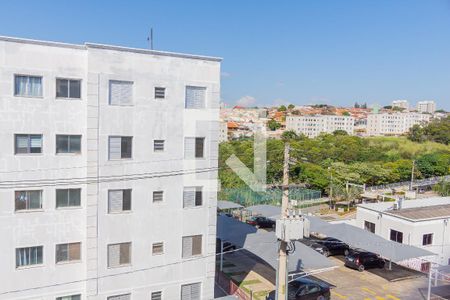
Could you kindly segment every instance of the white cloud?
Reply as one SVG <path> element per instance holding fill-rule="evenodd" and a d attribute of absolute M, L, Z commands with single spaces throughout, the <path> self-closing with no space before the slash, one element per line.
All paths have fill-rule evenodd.
<path fill-rule="evenodd" d="M 254 97 L 250 96 L 244 96 L 242 97 L 236 101 L 236 105 L 246 107 L 254 106 L 256 103 L 256 99 Z"/>
<path fill-rule="evenodd" d="M 231 74 L 227 72 L 223 72 L 225 71 L 221 72 L 221 76 L 222 78 L 226 78 L 231 77 Z"/>

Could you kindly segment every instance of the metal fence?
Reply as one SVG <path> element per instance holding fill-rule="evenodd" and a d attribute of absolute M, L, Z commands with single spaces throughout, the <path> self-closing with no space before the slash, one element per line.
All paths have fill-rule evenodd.
<path fill-rule="evenodd" d="M 446 175 L 448 176 L 441 176 L 431 177 L 423 179 L 418 180 L 414 180 L 412 186 L 415 187 L 422 187 L 429 186 L 437 184 L 442 181 L 450 181 L 450 175 Z M 412 183 L 409 181 L 403 181 L 405 182 L 400 182 L 394 183 L 375 186 L 370 186 L 366 188 L 369 190 L 373 190 L 371 191 L 390 189 L 402 187 L 407 186 L 408 186 Z"/>

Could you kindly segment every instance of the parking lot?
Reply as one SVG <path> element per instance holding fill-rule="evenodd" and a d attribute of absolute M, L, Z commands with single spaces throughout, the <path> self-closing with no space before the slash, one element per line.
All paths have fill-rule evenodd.
<path fill-rule="evenodd" d="M 372 272 L 367 271 L 361 272 L 345 267 L 343 261 L 338 257 L 330 257 L 339 267 L 331 271 L 318 274 L 315 277 L 333 286 L 331 293 L 331 299 L 335 300 L 385 300 L 413 300 L 426 299 L 419 289 L 427 287 L 427 279 L 423 276 L 394 281 L 390 281 Z"/>

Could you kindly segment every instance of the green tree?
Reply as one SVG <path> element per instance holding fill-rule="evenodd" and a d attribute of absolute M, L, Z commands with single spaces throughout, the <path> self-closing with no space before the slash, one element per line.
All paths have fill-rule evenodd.
<path fill-rule="evenodd" d="M 280 128 L 281 126 L 281 124 L 276 121 L 272 119 L 268 121 L 268 124 L 267 124 L 270 130 L 274 131 Z"/>
<path fill-rule="evenodd" d="M 293 110 L 295 107 L 295 105 L 291 104 L 288 105 L 288 110 Z"/>
<path fill-rule="evenodd" d="M 333 135 L 348 135 L 347 131 L 339 129 L 337 131 L 336 129 L 333 133 Z"/>
<path fill-rule="evenodd" d="M 449 173 L 450 159 L 450 154 L 434 153 L 428 153 L 419 157 L 416 162 L 417 167 L 420 172 L 424 177 L 441 176 L 445 175 Z"/>
<path fill-rule="evenodd" d="M 284 140 L 294 140 L 299 138 L 299 137 L 296 132 L 292 130 L 287 130 L 289 131 L 284 131 L 281 136 L 281 139 Z"/>
<path fill-rule="evenodd" d="M 286 106 L 285 105 L 281 105 L 278 109 L 279 112 L 282 112 L 287 110 Z"/>
<path fill-rule="evenodd" d="M 433 190 L 439 194 L 440 196 L 445 197 L 450 196 L 450 182 L 442 181 L 433 187 Z"/>

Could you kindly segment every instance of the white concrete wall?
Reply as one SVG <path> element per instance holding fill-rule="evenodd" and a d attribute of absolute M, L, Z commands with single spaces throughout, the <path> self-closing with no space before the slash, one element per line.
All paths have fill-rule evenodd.
<path fill-rule="evenodd" d="M 450 226 L 443 219 L 415 222 L 413 222 L 389 215 L 381 213 L 382 217 L 378 212 L 359 207 L 357 208 L 356 225 L 357 227 L 364 228 L 364 223 L 366 220 L 375 224 L 375 234 L 379 235 L 386 239 L 390 240 L 390 230 L 392 229 L 403 233 L 403 243 L 406 244 L 419 247 L 428 250 L 437 254 L 434 260 L 434 262 L 444 265 L 449 264 L 450 254 Z M 433 244 L 424 246 L 422 244 L 424 234 L 428 234 L 433 233 Z"/>
<path fill-rule="evenodd" d="M 218 111 L 220 95 L 220 61 L 181 56 L 102 48 L 94 46 L 66 47 L 0 40 L 0 139 L 0 172 L 9 172 L 26 169 L 42 169 L 34 172 L 0 173 L 0 182 L 10 180 L 139 174 L 199 168 L 218 167 Z M 0 189 L 0 229 L 3 239 L 0 245 L 0 299 L 56 299 L 54 297 L 82 293 L 83 299 L 104 299 L 111 295 L 131 292 L 133 299 L 149 299 L 151 291 L 163 291 L 163 299 L 180 299 L 180 284 L 202 282 L 202 299 L 213 299 L 214 275 L 217 171 L 202 174 L 124 181 L 94 183 L 78 186 L 83 189 L 81 209 L 55 210 L 55 187 L 44 187 L 44 206 L 42 212 L 14 213 L 14 189 Z M 42 99 L 14 97 L 14 73 L 43 75 L 44 93 Z M 43 133 L 43 155 L 14 155 L 14 133 Z M 42 266 L 19 270 L 15 269 L 15 247 L 44 245 L 44 262 Z M 108 161 L 108 138 L 111 134 L 133 136 L 133 158 L 128 160 Z M 132 188 L 132 212 L 113 215 L 107 213 L 107 191 L 116 188 Z M 109 79 L 134 81 L 132 106 L 109 106 Z M 111 269 L 107 268 L 107 245 L 115 242 L 132 242 L 131 266 Z M 82 100 L 55 100 L 55 77 L 82 78 Z M 82 259 L 80 263 L 55 265 L 55 243 L 82 241 Z M 55 134 L 82 134 L 82 153 L 78 155 L 55 155 Z M 187 84 L 207 87 L 207 110 L 184 110 L 185 88 Z M 189 262 L 181 258 L 182 235 L 203 234 L 203 255 Z M 184 161 L 184 137 L 205 137 L 205 158 L 192 161 Z M 183 186 L 204 185 L 203 206 L 185 210 L 182 205 Z M 76 280 L 77 284 L 67 284 L 10 294 L 4 292 L 38 286 L 47 286 Z M 164 255 L 151 256 L 151 244 L 158 241 L 164 241 Z M 166 86 L 167 96 L 165 100 L 154 100 L 154 86 Z M 153 139 L 165 139 L 165 152 L 153 153 Z M 152 203 L 152 190 L 164 190 L 164 202 L 159 204 Z"/>

